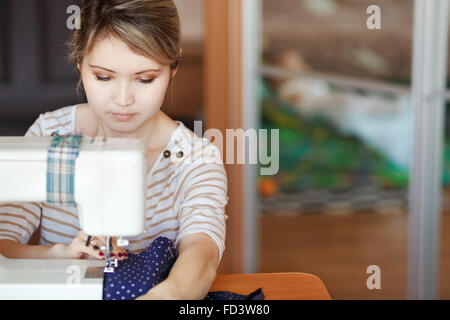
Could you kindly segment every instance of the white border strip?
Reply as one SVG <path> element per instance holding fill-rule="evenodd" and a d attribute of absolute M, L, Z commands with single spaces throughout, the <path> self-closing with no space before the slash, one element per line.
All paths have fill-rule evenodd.
<path fill-rule="evenodd" d="M 442 148 L 444 137 L 444 97 L 435 93 L 444 91 L 446 87 L 447 53 L 448 19 L 449 4 L 447 0 L 415 0 L 413 59 L 412 90 L 411 98 L 415 116 L 414 145 L 413 165 L 411 171 L 409 220 L 408 291 L 409 299 L 436 299 L 438 292 L 439 261 L 441 200 Z"/>
<path fill-rule="evenodd" d="M 242 0 L 242 65 L 243 71 L 242 75 L 243 95 L 242 107 L 243 125 L 245 130 L 250 129 L 258 129 L 260 125 L 259 101 L 260 97 L 259 88 L 259 73 L 261 52 L 262 20 L 262 0 Z M 248 164 L 243 166 L 244 175 L 243 198 L 243 273 L 253 273 L 258 272 L 259 250 L 259 223 L 260 219 L 259 212 L 259 203 L 257 189 L 257 166 Z"/>

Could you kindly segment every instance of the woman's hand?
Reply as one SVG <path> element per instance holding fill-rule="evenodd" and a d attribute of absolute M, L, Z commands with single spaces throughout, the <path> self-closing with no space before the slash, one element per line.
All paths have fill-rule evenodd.
<path fill-rule="evenodd" d="M 60 255 L 65 259 L 96 259 L 100 260 L 105 259 L 105 252 L 99 248 L 106 246 L 106 237 L 92 237 L 88 247 L 86 244 L 88 237 L 83 231 L 80 231 L 70 244 L 65 245 L 61 248 Z M 125 249 L 117 246 L 117 238 L 112 238 L 112 243 L 113 247 L 110 253 L 112 259 L 125 260 L 128 256 L 128 255 Z"/>

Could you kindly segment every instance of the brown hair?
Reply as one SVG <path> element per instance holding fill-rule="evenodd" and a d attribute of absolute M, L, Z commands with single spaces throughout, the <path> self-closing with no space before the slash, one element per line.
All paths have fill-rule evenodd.
<path fill-rule="evenodd" d="M 73 32 L 72 39 L 67 43 L 70 52 L 68 56 L 68 61 L 81 66 L 85 56 L 91 52 L 96 41 L 112 36 L 116 37 L 122 41 L 134 52 L 157 61 L 164 65 L 170 65 L 172 71 L 177 68 L 180 60 L 180 22 L 178 12 L 173 0 L 83 0 L 81 4 L 81 28 Z M 82 83 L 81 74 L 77 88 L 79 92 Z"/>

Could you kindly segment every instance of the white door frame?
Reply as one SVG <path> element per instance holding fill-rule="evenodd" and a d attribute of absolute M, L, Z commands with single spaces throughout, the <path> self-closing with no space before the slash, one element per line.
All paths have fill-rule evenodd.
<path fill-rule="evenodd" d="M 260 117 L 259 104 L 260 100 L 259 83 L 259 75 L 261 55 L 262 19 L 262 0 L 242 0 L 242 82 L 243 86 L 242 95 L 242 108 L 243 130 L 260 128 Z M 243 269 L 243 273 L 254 273 L 259 271 L 258 263 L 260 246 L 259 239 L 259 219 L 258 182 L 257 165 L 246 164 L 243 168 L 243 229 L 243 249 L 242 253 Z"/>
<path fill-rule="evenodd" d="M 448 0 L 415 0 L 412 86 L 411 98 L 415 116 L 413 165 L 411 170 L 409 224 L 408 285 L 408 295 L 410 299 L 436 299 L 438 295 L 439 255 L 442 179 L 442 149 L 444 138 L 444 96 L 446 88 L 447 64 L 448 17 L 449 5 Z"/>

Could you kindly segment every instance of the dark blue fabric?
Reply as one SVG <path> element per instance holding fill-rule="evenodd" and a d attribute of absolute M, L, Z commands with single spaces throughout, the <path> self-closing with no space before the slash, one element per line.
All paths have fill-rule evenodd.
<path fill-rule="evenodd" d="M 264 300 L 264 295 L 261 288 L 253 292 L 248 295 L 243 295 L 225 291 L 209 292 L 207 296 L 203 299 L 206 300 Z"/>
<path fill-rule="evenodd" d="M 177 251 L 172 241 L 165 237 L 157 237 L 147 249 L 137 254 L 128 253 L 128 259 L 120 261 L 114 272 L 115 273 L 104 273 L 103 300 L 132 300 L 146 293 L 153 287 L 167 278 L 171 269 L 177 258 Z M 263 300 L 264 296 L 260 288 L 247 296 L 225 291 L 215 292 L 210 292 L 205 298 L 205 300 Z"/>
<path fill-rule="evenodd" d="M 230 292 L 222 291 L 218 291 L 216 292 L 209 292 L 208 295 L 203 299 L 206 300 L 244 300 L 246 296 L 244 295 L 234 293 Z"/>
<path fill-rule="evenodd" d="M 113 273 L 104 273 L 103 300 L 132 300 L 146 293 L 153 287 L 167 278 L 170 271 L 177 257 L 176 250 L 171 240 L 164 237 L 159 237 L 153 241 L 147 249 L 137 254 L 132 254 L 128 252 L 128 259 L 120 261 Z"/>

